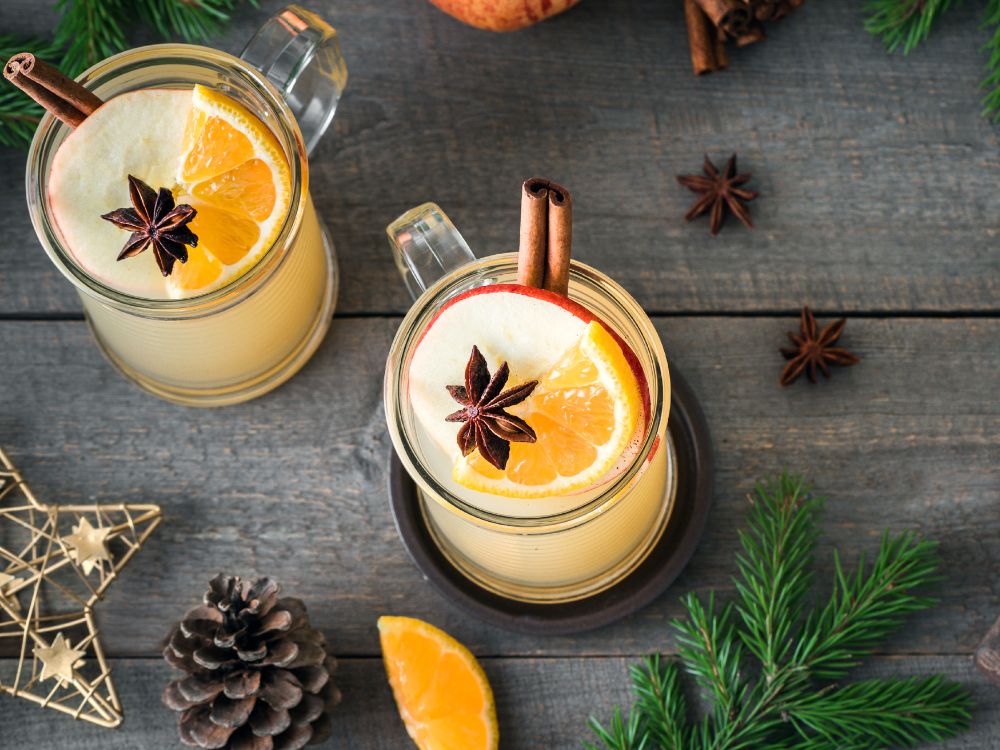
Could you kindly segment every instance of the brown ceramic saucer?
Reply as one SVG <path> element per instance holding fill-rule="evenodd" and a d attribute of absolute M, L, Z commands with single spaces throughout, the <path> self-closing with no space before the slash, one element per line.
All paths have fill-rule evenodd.
<path fill-rule="evenodd" d="M 712 493 L 712 449 L 707 424 L 693 391 L 675 369 L 671 367 L 671 405 L 668 427 L 676 452 L 677 489 L 676 506 L 660 539 L 647 558 L 630 574 L 616 585 L 592 596 L 571 602 L 554 604 L 528 603 L 506 598 L 481 588 L 452 566 L 435 544 L 420 510 L 416 486 L 405 471 L 395 452 L 391 453 L 390 478 L 390 503 L 399 535 L 409 555 L 421 572 L 447 600 L 467 613 L 498 627 L 531 634 L 558 635 L 581 632 L 607 625 L 639 610 L 664 592 L 678 576 L 690 559 L 704 530 Z"/>

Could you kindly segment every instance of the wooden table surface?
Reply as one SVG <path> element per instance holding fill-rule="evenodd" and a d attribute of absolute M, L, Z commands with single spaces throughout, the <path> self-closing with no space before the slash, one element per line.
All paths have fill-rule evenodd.
<path fill-rule="evenodd" d="M 39 249 L 23 203 L 23 153 L 0 149 L 0 440 L 44 502 L 157 502 L 167 519 L 96 610 L 127 717 L 118 731 L 100 729 L 0 696 L 0 747 L 21 749 L 158 749 L 176 746 L 172 715 L 158 703 L 170 670 L 157 658 L 160 639 L 218 570 L 273 575 L 304 600 L 340 658 L 344 701 L 334 716 L 338 747 L 361 750 L 408 746 L 380 665 L 375 619 L 383 613 L 414 615 L 443 626 L 479 655 L 497 693 L 504 748 L 580 748 L 587 719 L 628 698 L 627 666 L 642 654 L 676 649 L 667 621 L 681 612 L 677 599 L 685 591 L 732 593 L 733 555 L 753 480 L 787 468 L 805 473 L 829 499 L 818 563 L 820 580 L 830 579 L 833 545 L 849 558 L 874 548 L 881 530 L 915 528 L 940 541 L 946 579 L 935 591 L 941 602 L 881 647 L 865 674 L 945 674 L 967 685 L 978 701 L 972 731 L 940 748 L 1000 748 L 1000 692 L 972 667 L 970 652 L 1000 612 L 1000 364 L 998 128 L 978 115 L 983 64 L 977 2 L 950 10 L 928 43 L 907 58 L 889 55 L 862 29 L 861 3 L 814 2 L 772 29 L 769 41 L 735 53 L 729 71 L 698 79 L 691 74 L 680 4 L 651 0 L 587 0 L 571 12 L 520 34 L 493 35 L 464 27 L 420 0 L 309 2 L 340 29 L 351 80 L 333 128 L 311 159 L 312 194 L 337 243 L 342 277 L 339 305 L 330 335 L 303 372 L 277 392 L 242 406 L 206 411 L 171 406 L 135 389 L 103 360 L 85 327 L 76 295 Z M 619 624 L 576 637 L 540 638 L 508 633 L 463 616 L 421 579 L 396 537 L 387 504 L 388 440 L 381 400 L 381 370 L 393 334 L 409 302 L 384 242 L 384 225 L 405 209 L 428 199 L 442 204 L 480 254 L 516 245 L 519 181 L 538 172 L 570 186 L 576 201 L 575 255 L 616 277 L 651 312 L 673 366 L 689 380 L 704 405 L 717 453 L 716 489 L 707 531 L 688 568 L 668 593 Z M 736 150 L 762 196 L 752 207 L 756 230 L 731 225 L 713 240 L 704 221 L 682 222 L 692 196 L 674 183 L 673 174 L 696 171 L 706 150 L 717 160 Z M 782 338 L 804 302 L 826 317 L 848 314 L 844 343 L 864 360 L 819 386 L 778 387 Z M 28 34 L 50 30 L 55 11 L 29 0 L 2 0 L 0 30 Z M 263 2 L 260 11 L 248 7 L 217 45 L 233 52 L 280 2 Z"/>

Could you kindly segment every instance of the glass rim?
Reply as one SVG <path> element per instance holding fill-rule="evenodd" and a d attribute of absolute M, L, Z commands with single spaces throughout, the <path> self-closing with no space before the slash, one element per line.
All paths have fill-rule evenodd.
<path fill-rule="evenodd" d="M 28 151 L 25 182 L 29 211 L 37 238 L 56 267 L 80 291 L 110 306 L 130 312 L 182 317 L 225 307 L 254 292 L 277 268 L 286 256 L 290 238 L 298 231 L 302 217 L 308 177 L 308 165 L 304 143 L 296 119 L 278 91 L 261 73 L 230 53 L 200 45 L 175 43 L 144 46 L 124 51 L 107 58 L 83 72 L 75 80 L 92 90 L 132 70 L 180 63 L 218 69 L 225 66 L 225 72 L 249 86 L 269 110 L 280 132 L 273 132 L 288 156 L 291 178 L 291 193 L 288 212 L 275 239 L 252 267 L 219 288 L 203 294 L 180 299 L 142 297 L 119 291 L 96 279 L 82 267 L 60 238 L 49 208 L 47 193 L 47 161 L 57 138 L 69 127 L 46 111 L 40 121 Z"/>
<path fill-rule="evenodd" d="M 391 345 L 384 378 L 384 404 L 390 436 L 395 450 L 408 473 L 425 495 L 451 512 L 478 526 L 509 534 L 541 534 L 554 533 L 579 526 L 602 515 L 620 502 L 631 484 L 637 479 L 656 450 L 665 450 L 666 446 L 657 444 L 669 404 L 664 404 L 665 384 L 669 384 L 669 372 L 659 335 L 637 301 L 621 286 L 593 267 L 573 260 L 570 269 L 570 278 L 598 291 L 620 311 L 641 337 L 644 351 L 653 367 L 645 373 L 649 390 L 650 418 L 642 444 L 627 468 L 603 487 L 597 496 L 575 508 L 556 514 L 534 517 L 517 517 L 486 511 L 462 500 L 441 485 L 433 476 L 413 447 L 415 438 L 406 432 L 402 410 L 405 400 L 399 392 L 410 353 L 430 319 L 449 298 L 469 288 L 468 282 L 491 268 L 516 270 L 517 253 L 501 253 L 473 261 L 447 274 L 432 285 L 419 297 L 403 319 Z"/>

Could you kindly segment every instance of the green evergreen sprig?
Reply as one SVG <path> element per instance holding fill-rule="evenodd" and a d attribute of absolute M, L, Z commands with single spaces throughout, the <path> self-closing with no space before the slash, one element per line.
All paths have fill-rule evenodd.
<path fill-rule="evenodd" d="M 688 616 L 673 623 L 678 639 L 679 662 L 652 656 L 629 670 L 636 701 L 627 714 L 617 707 L 607 727 L 593 717 L 588 722 L 600 745 L 585 744 L 591 750 L 867 750 L 871 748 L 904 747 L 955 735 L 968 727 L 972 702 L 966 689 L 941 677 L 872 679 L 846 684 L 836 683 L 904 622 L 907 616 L 930 607 L 934 601 L 915 591 L 939 579 L 936 545 L 911 533 L 884 535 L 870 565 L 862 555 L 854 571 L 847 571 L 836 554 L 832 591 L 825 603 L 805 611 L 814 578 L 811 570 L 818 537 L 817 519 L 824 503 L 801 477 L 784 475 L 755 487 L 747 527 L 739 533 L 742 551 L 737 560 L 736 601 L 720 606 L 711 592 L 704 603 L 693 593 L 681 598 Z M 700 718 L 691 718 L 682 688 L 680 664 L 712 703 L 712 710 Z"/>
<path fill-rule="evenodd" d="M 51 41 L 0 35 L 0 65 L 17 52 L 26 50 L 57 66 L 66 74 L 73 77 L 97 62 L 129 47 L 129 34 L 134 31 L 137 19 L 145 21 L 158 35 L 167 40 L 178 39 L 189 42 L 203 42 L 221 32 L 242 0 L 60 0 L 57 5 L 60 15 Z M 5 81 L 0 87 L 0 145 L 27 147 L 42 113 L 41 108 Z M 258 0 L 248 0 L 256 8 Z"/>
<path fill-rule="evenodd" d="M 943 13 L 956 4 L 955 0 L 866 0 L 865 7 L 866 16 L 865 27 L 869 32 L 881 38 L 890 52 L 901 50 L 905 56 L 928 37 L 935 23 Z M 984 115 L 1000 122 L 1000 0 L 987 0 L 982 26 L 993 31 L 983 50 L 989 53 L 986 66 L 987 74 L 981 86 L 988 91 L 982 101 Z"/>

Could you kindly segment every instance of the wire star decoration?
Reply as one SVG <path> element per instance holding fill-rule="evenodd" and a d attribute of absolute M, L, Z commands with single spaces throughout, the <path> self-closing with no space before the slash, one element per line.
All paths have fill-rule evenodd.
<path fill-rule="evenodd" d="M 8 694 L 104 727 L 115 727 L 123 721 L 121 704 L 114 687 L 93 616 L 94 605 L 163 519 L 159 506 L 147 504 L 44 505 L 38 501 L 4 452 L 0 449 L 0 655 L 17 654 L 17 659 L 0 659 L 0 695 Z"/>

